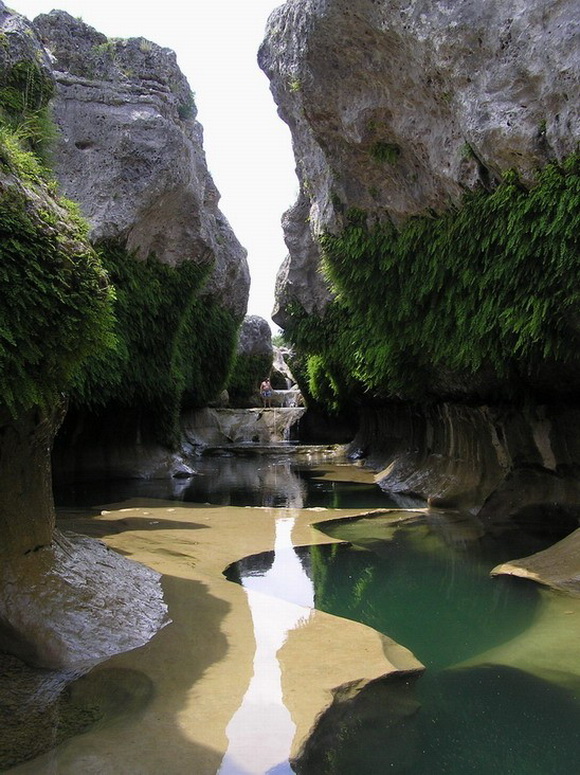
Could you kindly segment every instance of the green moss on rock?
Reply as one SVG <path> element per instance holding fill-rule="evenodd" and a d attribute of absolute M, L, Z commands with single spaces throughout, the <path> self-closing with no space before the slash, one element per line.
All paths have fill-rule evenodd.
<path fill-rule="evenodd" d="M 47 407 L 59 401 L 60 396 L 89 357 L 109 344 L 111 324 L 111 290 L 105 273 L 95 253 L 88 243 L 83 224 L 52 197 L 46 185 L 38 183 L 34 189 L 23 187 L 0 160 L 0 293 L 2 297 L 0 308 L 0 403 L 8 408 L 14 416 L 36 405 Z M 0 159 L 3 145 L 0 139 Z"/>
<path fill-rule="evenodd" d="M 52 75 L 35 62 L 28 60 L 21 60 L 0 71 L 0 121 L 4 130 L 8 130 L 15 134 L 26 150 L 31 151 L 43 162 L 47 162 L 51 145 L 56 137 L 56 130 L 51 118 L 49 103 L 55 92 L 55 85 Z"/>
<path fill-rule="evenodd" d="M 227 384 L 230 400 L 233 405 L 245 405 L 251 397 L 258 395 L 260 383 L 270 374 L 272 366 L 272 357 L 267 355 L 250 355 L 238 353 L 235 357 Z"/>
<path fill-rule="evenodd" d="M 577 309 L 580 302 L 580 273 L 578 215 L 580 208 L 580 156 L 573 156 L 562 165 L 551 164 L 538 173 L 535 185 L 528 189 L 520 184 L 515 174 L 509 174 L 492 193 L 481 191 L 467 195 L 462 206 L 438 217 L 415 217 L 398 230 L 389 223 L 369 223 L 365 212 L 351 212 L 340 235 L 326 234 L 321 239 L 325 272 L 337 297 L 321 319 L 309 317 L 297 305 L 285 334 L 308 359 L 309 389 L 313 396 L 328 405 L 356 395 L 423 400 L 437 394 L 431 377 L 451 374 L 456 382 L 485 371 L 493 375 L 492 381 L 508 394 L 517 374 L 517 389 L 533 388 L 534 378 L 544 363 L 570 364 L 578 361 Z"/>
<path fill-rule="evenodd" d="M 187 261 L 176 267 L 168 266 L 151 257 L 146 261 L 138 260 L 119 243 L 109 242 L 98 245 L 98 252 L 116 290 L 114 309 L 116 321 L 114 329 L 116 344 L 115 349 L 92 359 L 76 383 L 72 398 L 76 407 L 102 411 L 105 407 L 132 408 L 149 417 L 157 441 L 170 444 L 176 442 L 179 413 L 183 400 L 190 406 L 202 407 L 224 387 L 236 343 L 237 322 L 229 312 L 210 297 L 204 297 L 202 293 L 210 269 Z"/>

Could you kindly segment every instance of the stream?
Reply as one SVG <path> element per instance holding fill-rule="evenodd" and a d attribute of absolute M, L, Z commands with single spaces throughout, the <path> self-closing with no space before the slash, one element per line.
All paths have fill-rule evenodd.
<path fill-rule="evenodd" d="M 476 775 L 564 775 L 575 772 L 580 756 L 580 602 L 525 581 L 488 575 L 492 567 L 505 560 L 539 551 L 558 539 L 535 524 L 493 540 L 474 521 L 450 512 L 416 513 L 414 518 L 393 523 L 383 512 L 367 517 L 359 512 L 398 507 L 354 466 L 278 453 L 275 457 L 217 456 L 196 460 L 197 476 L 188 480 L 93 482 L 58 489 L 57 502 L 74 527 L 107 539 L 117 549 L 146 562 L 159 561 L 173 622 L 147 646 L 107 662 L 66 690 L 83 713 L 94 707 L 99 676 L 106 678 L 106 710 L 74 731 L 70 738 L 35 760 L 2 770 L 24 774 L 58 773 L 207 775 L 377 775 L 386 773 Z M 290 756 L 299 721 L 290 697 L 288 644 L 306 628 L 312 609 L 363 624 L 409 648 L 425 667 L 425 672 L 373 681 L 346 704 L 336 703 L 318 718 L 310 738 L 298 753 Z M 225 536 L 240 528 L 230 561 L 217 559 L 215 579 L 201 564 L 204 520 L 224 520 Z M 296 544 L 299 525 L 318 522 L 316 542 Z M 106 502 L 105 521 L 77 514 Z M 188 522 L 164 522 L 182 507 Z M 252 553 L 251 546 L 273 546 L 273 550 Z M 326 671 L 323 655 L 318 669 Z"/>

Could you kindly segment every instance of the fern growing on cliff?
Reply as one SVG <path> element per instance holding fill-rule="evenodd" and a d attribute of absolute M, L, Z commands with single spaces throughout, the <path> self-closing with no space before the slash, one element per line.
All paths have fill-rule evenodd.
<path fill-rule="evenodd" d="M 50 148 L 57 136 L 57 132 L 51 117 L 49 103 L 55 92 L 55 87 L 52 78 L 37 63 L 23 59 L 0 73 L 0 121 L 5 133 L 9 129 L 24 151 L 31 151 L 44 165 L 47 161 Z"/>
<path fill-rule="evenodd" d="M 399 231 L 389 223 L 369 223 L 365 212 L 351 211 L 341 234 L 322 236 L 323 268 L 337 297 L 322 319 L 314 321 L 297 310 L 286 336 L 310 358 L 309 374 L 310 390 L 323 401 L 340 403 L 345 386 L 350 395 L 364 393 L 381 397 L 422 398 L 454 388 L 433 384 L 433 377 L 453 386 L 486 371 L 488 384 L 507 385 L 516 374 L 520 385 L 532 385 L 538 369 L 546 358 L 561 364 L 578 358 L 577 308 L 580 302 L 580 277 L 578 219 L 580 204 L 580 157 L 574 155 L 561 166 L 552 163 L 539 173 L 535 185 L 527 190 L 511 172 L 492 194 L 481 191 L 467 195 L 461 207 L 434 218 L 414 217 Z"/>
<path fill-rule="evenodd" d="M 114 313 L 116 321 L 114 329 L 117 345 L 113 352 L 103 353 L 93 358 L 75 382 L 72 398 L 74 406 L 99 412 L 111 407 L 133 408 L 148 418 L 148 426 L 158 441 L 171 445 L 177 441 L 179 411 L 184 400 L 189 406 L 204 406 L 224 386 L 234 354 L 238 324 L 231 313 L 209 297 L 202 297 L 201 293 L 212 267 L 186 262 L 174 268 L 151 257 L 144 261 L 138 259 L 117 242 L 106 242 L 98 246 L 98 252 L 116 291 Z"/>
<path fill-rule="evenodd" d="M 48 191 L 39 187 L 33 195 L 27 196 L 24 190 L 13 184 L 0 186 L 0 291 L 2 298 L 0 309 L 0 402 L 15 415 L 37 405 L 46 406 L 56 402 L 88 357 L 111 345 L 111 291 L 107 278 L 97 257 L 87 242 L 85 229 L 64 210 L 51 203 Z"/>

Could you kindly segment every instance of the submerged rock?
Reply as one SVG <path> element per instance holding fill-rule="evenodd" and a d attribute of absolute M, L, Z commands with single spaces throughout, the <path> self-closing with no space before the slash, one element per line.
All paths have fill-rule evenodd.
<path fill-rule="evenodd" d="M 103 668 L 78 678 L 78 671 L 49 671 L 28 666 L 16 658 L 0 653 L 0 689 L 2 696 L 0 711 L 0 771 L 5 771 L 20 763 L 32 760 L 74 736 L 88 731 L 96 725 L 143 709 L 153 697 L 153 686 L 149 677 L 140 671 L 117 668 Z"/>
<path fill-rule="evenodd" d="M 572 534 L 545 550 L 525 558 L 517 559 L 497 566 L 491 571 L 491 575 L 510 575 L 532 580 L 549 587 L 580 597 L 580 530 L 576 530 Z"/>

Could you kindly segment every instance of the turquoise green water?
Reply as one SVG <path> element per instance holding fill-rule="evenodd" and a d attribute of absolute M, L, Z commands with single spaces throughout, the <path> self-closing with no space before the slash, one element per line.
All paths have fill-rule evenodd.
<path fill-rule="evenodd" d="M 360 531 L 361 543 L 372 546 L 372 551 L 346 543 L 294 549 L 311 581 L 316 608 L 365 623 L 408 647 L 427 666 L 424 676 L 391 680 L 367 688 L 348 709 L 337 706 L 321 719 L 313 739 L 293 769 L 302 775 L 382 775 L 386 773 L 476 775 L 572 775 L 580 770 L 580 697 L 574 690 L 574 676 L 568 686 L 552 684 L 516 667 L 477 663 L 479 655 L 526 632 L 534 622 L 543 603 L 537 584 L 509 578 L 490 578 L 489 570 L 516 547 L 513 535 L 508 546 L 482 538 L 465 540 L 453 535 L 453 524 L 444 533 L 422 524 L 386 531 L 385 539 L 369 538 L 369 520 L 335 523 L 328 532 L 347 534 L 352 542 Z M 244 575 L 265 575 L 272 561 L 272 552 L 245 559 L 243 566 L 232 566 L 227 577 L 241 582 Z M 521 549 L 534 547 L 538 537 L 521 534 Z M 288 598 L 296 601 L 288 578 Z M 459 666 L 468 659 L 476 666 Z"/>
<path fill-rule="evenodd" d="M 537 552 L 562 537 L 561 531 L 571 527 L 551 524 L 547 535 L 546 522 L 515 525 L 497 541 L 466 520 L 444 513 L 418 523 L 394 528 L 383 518 L 341 520 L 323 525 L 326 532 L 348 543 L 280 550 L 276 555 L 278 571 L 287 569 L 285 590 L 278 583 L 275 593 L 304 606 L 313 603 L 317 608 L 365 623 L 410 648 L 426 667 L 425 675 L 390 679 L 370 685 L 347 705 L 337 704 L 321 717 L 314 734 L 298 762 L 282 762 L 268 774 L 294 772 L 300 775 L 470 775 L 576 775 L 580 770 L 580 679 L 580 646 L 575 674 L 558 675 L 558 685 L 536 677 L 512 660 L 508 666 L 485 662 L 481 655 L 516 638 L 530 638 L 551 594 L 528 582 L 488 576 L 491 568 L 503 561 Z M 106 482 L 74 485 L 60 492 L 60 504 L 90 504 L 138 496 L 157 497 L 225 504 L 288 507 L 377 508 L 395 505 L 377 487 L 320 479 L 323 470 L 279 458 L 255 461 L 199 460 L 198 476 L 184 482 Z M 259 575 L 266 583 L 259 591 L 267 592 L 267 578 L 275 555 L 271 552 L 245 558 L 227 570 L 228 579 L 240 582 Z M 311 585 L 309 590 L 294 576 L 297 556 Z M 580 607 L 569 604 L 576 616 L 562 617 L 570 622 L 580 616 Z"/>

